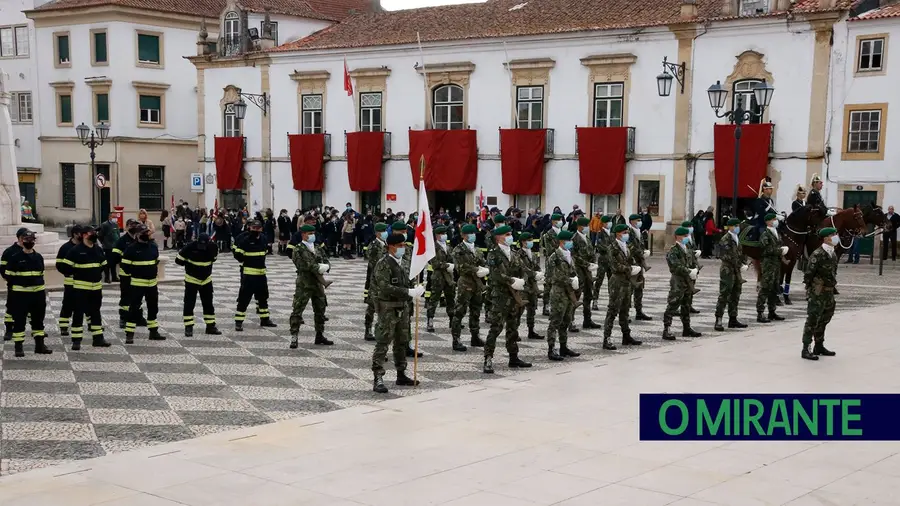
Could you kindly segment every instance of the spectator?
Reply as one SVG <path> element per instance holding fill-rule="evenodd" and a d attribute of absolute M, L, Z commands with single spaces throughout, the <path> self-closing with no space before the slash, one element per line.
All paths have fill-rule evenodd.
<path fill-rule="evenodd" d="M 848 260 L 844 263 L 848 264 L 852 263 L 855 264 L 859 264 L 859 256 L 860 258 L 859 250 L 859 246 L 860 240 L 857 238 L 851 238 L 851 242 L 850 246 L 848 250 Z"/>
<path fill-rule="evenodd" d="M 886 218 L 889 225 L 883 234 L 883 248 L 882 259 L 887 260 L 888 243 L 891 243 L 891 257 L 892 261 L 896 261 L 896 257 L 897 247 L 896 243 L 897 239 L 897 231 L 900 226 L 900 217 L 894 211 L 894 206 L 889 206 Z"/>
<path fill-rule="evenodd" d="M 186 230 L 187 226 L 183 217 L 179 216 L 174 224 L 175 238 L 174 236 L 175 248 L 179 250 L 184 247 L 185 237 Z"/>
<path fill-rule="evenodd" d="M 701 257 L 707 259 L 711 258 L 714 244 L 716 243 L 716 239 L 722 231 L 716 227 L 713 213 L 710 211 L 705 212 L 705 218 L 704 233 L 701 253 Z"/>
<path fill-rule="evenodd" d="M 99 241 L 102 248 L 107 259 L 110 259 L 104 268 L 103 274 L 105 283 L 118 282 L 118 277 L 113 258 L 112 251 L 120 236 L 117 218 L 115 213 L 110 213 L 107 220 L 100 227 L 98 234 Z"/>
<path fill-rule="evenodd" d="M 160 225 L 163 232 L 164 239 L 163 242 L 163 250 L 169 250 L 169 240 L 171 236 L 172 226 L 169 211 L 163 210 L 160 216 Z"/>
<path fill-rule="evenodd" d="M 290 218 L 286 209 L 282 209 L 278 218 L 277 223 L 279 242 L 278 253 L 281 255 L 287 255 L 287 244 L 291 236 L 292 223 Z"/>
<path fill-rule="evenodd" d="M 138 221 L 143 225 L 147 227 L 150 233 L 151 237 L 155 232 L 155 226 L 152 221 L 148 218 L 148 214 L 146 209 L 140 209 L 138 213 Z"/>
<path fill-rule="evenodd" d="M 343 253 L 343 257 L 346 259 L 353 259 L 352 249 L 355 243 L 355 220 L 352 212 L 345 212 L 343 223 L 341 226 L 341 238 Z"/>
<path fill-rule="evenodd" d="M 600 211 L 595 211 L 589 223 L 590 237 L 592 243 L 596 243 L 597 236 L 602 226 L 601 215 Z"/>
<path fill-rule="evenodd" d="M 32 208 L 27 200 L 23 200 L 21 207 L 21 218 L 23 222 L 30 222 L 32 223 L 36 221 L 33 212 Z"/>

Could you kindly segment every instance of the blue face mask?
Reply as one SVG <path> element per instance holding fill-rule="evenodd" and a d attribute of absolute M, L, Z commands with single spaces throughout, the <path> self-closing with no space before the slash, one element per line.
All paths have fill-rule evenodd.
<path fill-rule="evenodd" d="M 446 235 L 445 235 L 441 234 L 443 235 L 438 235 L 437 240 L 440 243 L 445 243 L 446 241 Z"/>
<path fill-rule="evenodd" d="M 533 242 L 531 241 L 527 241 L 524 243 L 524 247 L 527 249 L 532 249 L 533 247 Z"/>
<path fill-rule="evenodd" d="M 510 245 L 513 243 L 513 239 L 512 236 L 508 235 L 504 237 L 504 242 L 506 245 Z"/>
<path fill-rule="evenodd" d="M 629 234 L 623 234 L 621 237 L 621 241 L 626 243 L 628 242 L 630 237 Z"/>
<path fill-rule="evenodd" d="M 394 257 L 400 259 L 404 256 L 405 252 L 405 247 L 400 247 L 395 250 Z"/>
<path fill-rule="evenodd" d="M 572 241 L 565 241 L 564 245 L 564 249 L 568 250 L 572 250 L 574 245 Z"/>
<path fill-rule="evenodd" d="M 690 243 L 691 242 L 689 237 L 685 237 L 680 241 L 685 245 L 689 245 Z"/>
<path fill-rule="evenodd" d="M 466 238 L 467 242 L 472 243 L 474 243 L 476 238 L 476 235 L 474 234 L 468 234 Z"/>
<path fill-rule="evenodd" d="M 741 229 L 740 228 L 739 226 L 735 226 L 734 228 L 733 226 L 733 233 L 738 234 L 739 234 Z"/>
<path fill-rule="evenodd" d="M 387 239 L 388 233 L 387 231 L 383 231 L 379 233 L 379 235 L 380 239 L 384 241 L 385 240 Z"/>
<path fill-rule="evenodd" d="M 309 234 L 306 242 L 312 243 L 315 242 L 315 238 L 316 238 L 315 234 Z"/>

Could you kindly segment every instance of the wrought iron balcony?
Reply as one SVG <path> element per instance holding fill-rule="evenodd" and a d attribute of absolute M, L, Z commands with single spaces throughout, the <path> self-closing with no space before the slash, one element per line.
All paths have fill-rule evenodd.
<path fill-rule="evenodd" d="M 391 132 L 381 132 L 384 134 L 383 139 L 382 160 L 389 160 L 392 155 L 392 137 Z M 346 159 L 348 152 L 347 136 L 348 132 L 346 130 L 344 133 L 345 138 L 344 147 L 344 155 Z"/>
<path fill-rule="evenodd" d="M 226 57 L 240 55 L 247 51 L 250 45 L 250 39 L 246 36 L 241 36 L 237 37 L 218 37 L 217 48 L 218 55 Z"/>
<path fill-rule="evenodd" d="M 544 159 L 548 160 L 552 159 L 555 153 L 555 130 L 551 128 L 545 129 L 546 133 L 545 142 L 545 146 Z M 500 150 L 502 155 L 502 142 Z"/>
<path fill-rule="evenodd" d="M 775 151 L 775 146 L 774 142 L 775 138 L 775 126 L 772 122 L 771 127 L 769 149 L 769 151 L 770 157 L 774 155 Z"/>

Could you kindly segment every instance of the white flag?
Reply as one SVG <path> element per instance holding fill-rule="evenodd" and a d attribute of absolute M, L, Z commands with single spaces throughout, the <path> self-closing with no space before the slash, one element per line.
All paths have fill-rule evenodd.
<path fill-rule="evenodd" d="M 410 279 L 415 279 L 426 267 L 429 261 L 435 257 L 435 244 L 430 217 L 430 213 L 424 181 L 424 178 L 420 178 L 419 189 L 419 203 L 413 250 L 413 255 L 410 266 Z"/>

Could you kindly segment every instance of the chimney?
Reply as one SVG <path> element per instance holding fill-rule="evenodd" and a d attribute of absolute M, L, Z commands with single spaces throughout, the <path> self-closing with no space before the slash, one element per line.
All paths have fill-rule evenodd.
<path fill-rule="evenodd" d="M 792 6 L 792 0 L 776 0 L 775 10 L 782 12 L 790 10 Z"/>
<path fill-rule="evenodd" d="M 681 20 L 691 20 L 697 18 L 698 14 L 698 9 L 696 4 L 696 0 L 683 0 L 681 5 L 680 16 Z"/>
<path fill-rule="evenodd" d="M 736 0 L 721 0 L 721 11 L 720 16 L 727 17 L 736 15 Z"/>
<path fill-rule="evenodd" d="M 265 50 L 272 49 L 275 45 L 273 30 L 269 12 L 266 9 L 264 20 L 262 24 L 262 28 L 258 42 L 260 50 Z"/>
<path fill-rule="evenodd" d="M 370 0 L 371 6 L 371 11 L 376 13 L 381 12 L 383 12 L 383 8 L 382 8 L 380 0 Z"/>

